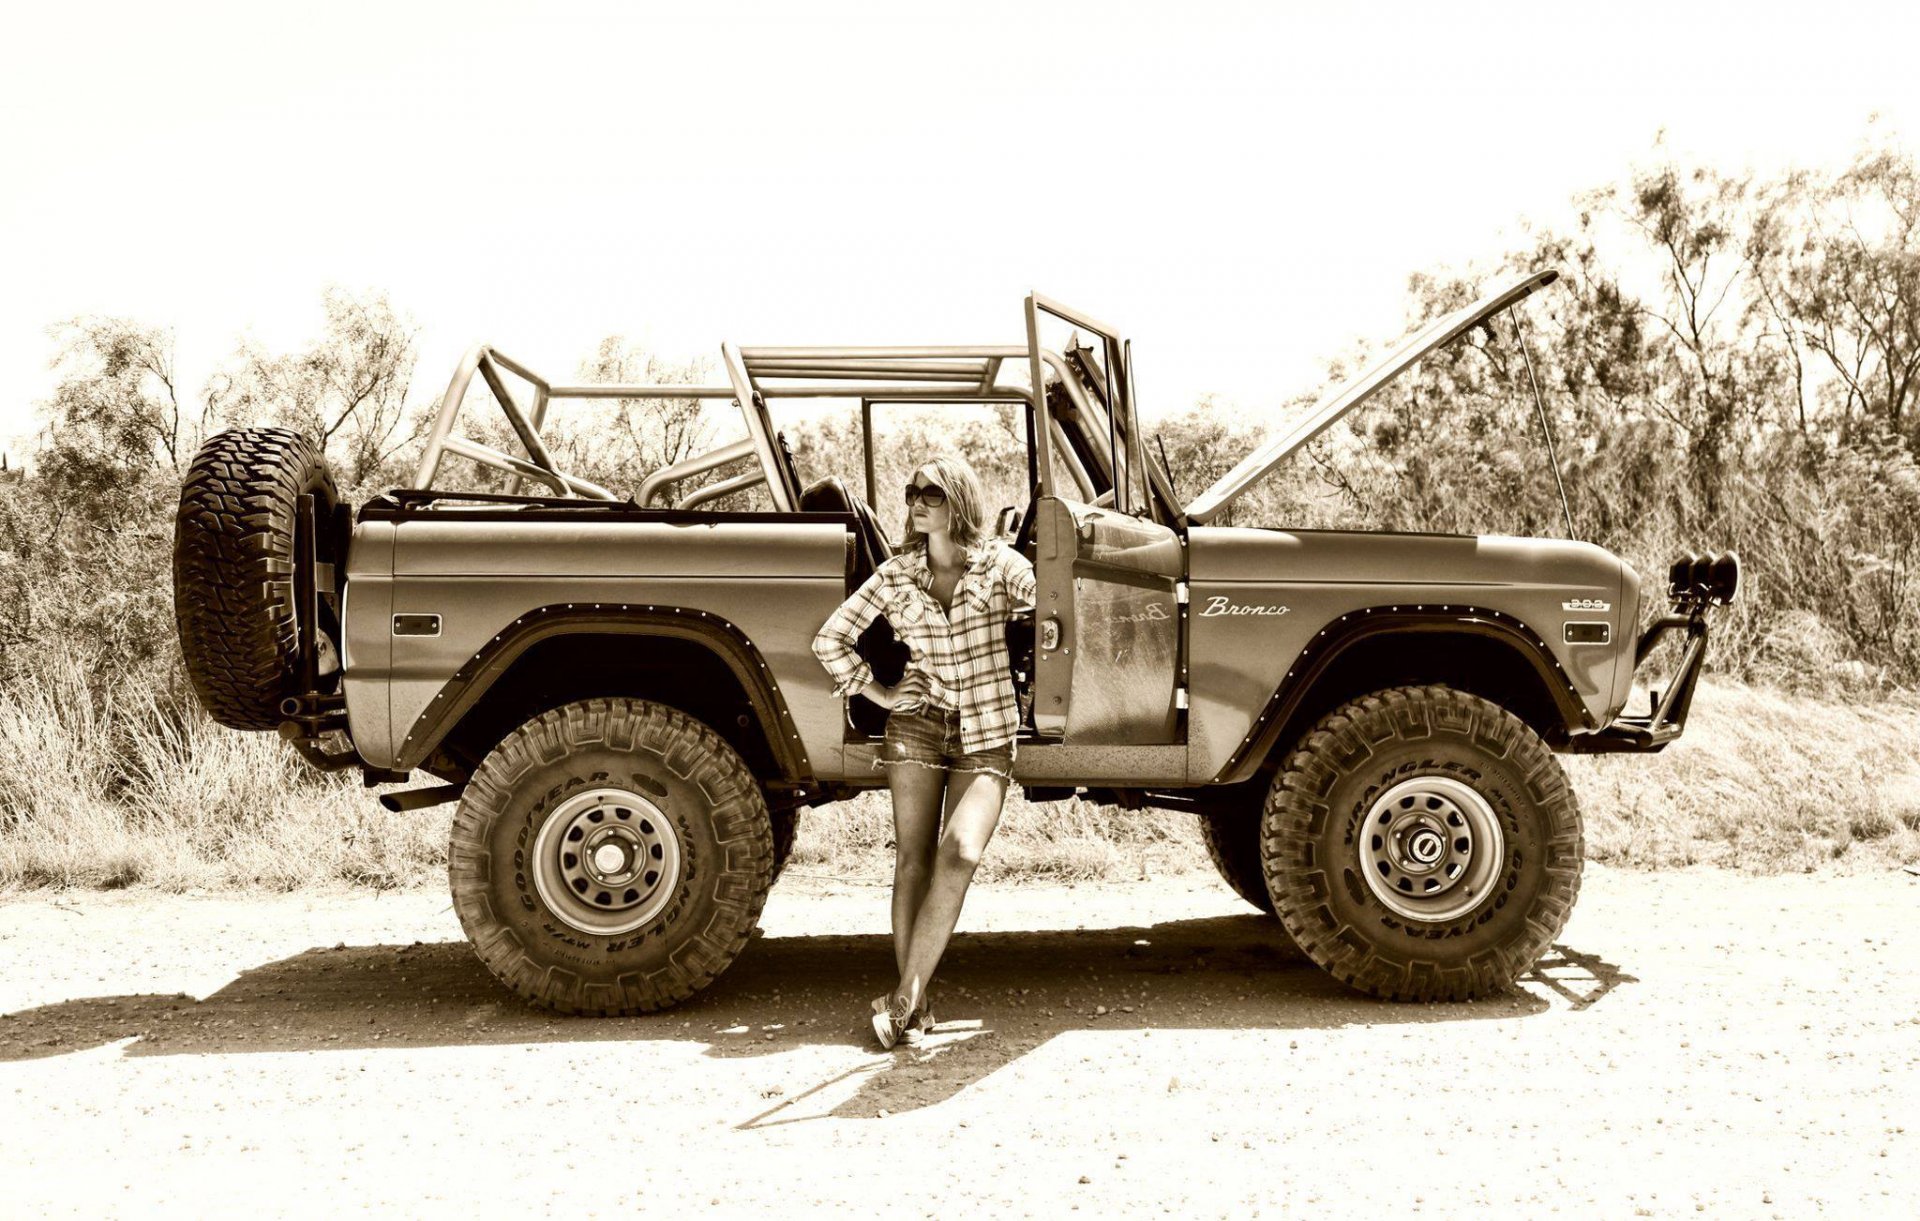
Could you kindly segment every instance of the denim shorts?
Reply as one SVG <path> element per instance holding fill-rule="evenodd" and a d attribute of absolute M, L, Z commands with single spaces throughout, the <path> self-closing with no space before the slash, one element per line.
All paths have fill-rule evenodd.
<path fill-rule="evenodd" d="M 882 756 L 874 761 L 875 768 L 897 763 L 908 763 L 957 773 L 987 772 L 1012 781 L 1011 771 L 1015 750 L 1013 740 L 980 751 L 965 752 L 961 742 L 960 716 L 959 711 L 923 706 L 910 711 L 893 710 L 887 718 Z"/>

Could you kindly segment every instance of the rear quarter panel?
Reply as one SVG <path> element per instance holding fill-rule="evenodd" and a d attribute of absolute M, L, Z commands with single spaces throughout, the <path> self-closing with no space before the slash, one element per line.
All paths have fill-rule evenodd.
<path fill-rule="evenodd" d="M 842 524 L 773 522 L 537 521 L 504 523 L 422 518 L 356 526 L 353 558 L 388 551 L 392 572 L 381 597 L 370 561 L 365 596 L 349 577 L 347 686 L 350 724 L 359 753 L 372 766 L 392 766 L 405 736 L 457 669 L 516 621 L 537 608 L 571 603 L 657 605 L 707 612 L 744 633 L 766 661 L 817 776 L 835 776 L 841 767 L 841 704 L 810 647 L 814 633 L 845 596 L 847 530 Z M 441 624 L 438 636 L 393 636 L 392 617 L 404 614 L 438 614 Z"/>

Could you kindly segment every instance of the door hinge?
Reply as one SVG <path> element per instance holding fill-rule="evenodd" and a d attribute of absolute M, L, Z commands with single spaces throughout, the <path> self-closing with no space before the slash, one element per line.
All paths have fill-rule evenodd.
<path fill-rule="evenodd" d="M 1175 705 L 1176 709 L 1189 709 L 1189 700 L 1188 689 L 1184 686 L 1176 687 L 1175 696 Z"/>
<path fill-rule="evenodd" d="M 1180 605 L 1188 605 L 1190 600 L 1188 583 L 1183 580 L 1175 582 L 1176 601 Z"/>

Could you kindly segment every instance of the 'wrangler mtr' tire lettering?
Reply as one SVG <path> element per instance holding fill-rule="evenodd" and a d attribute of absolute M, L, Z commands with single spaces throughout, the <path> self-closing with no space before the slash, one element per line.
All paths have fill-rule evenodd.
<path fill-rule="evenodd" d="M 1375 996 L 1393 1000 L 1465 1000 L 1505 989 L 1535 964 L 1564 925 L 1578 893 L 1584 840 L 1577 802 L 1558 762 L 1539 736 L 1515 716 L 1487 700 L 1439 685 L 1386 690 L 1356 699 L 1328 714 L 1306 735 L 1271 786 L 1263 824 L 1263 862 L 1279 916 L 1304 953 L 1335 977 Z"/>
<path fill-rule="evenodd" d="M 768 811 L 760 786 L 736 751 L 702 722 L 673 708 L 636 698 L 594 698 L 541 713 L 508 735 L 476 769 L 454 819 L 448 871 L 456 912 L 481 961 L 500 981 L 534 1004 L 568 1013 L 614 1015 L 657 1011 L 689 998 L 717 978 L 743 950 L 758 921 L 771 880 L 774 844 Z"/>

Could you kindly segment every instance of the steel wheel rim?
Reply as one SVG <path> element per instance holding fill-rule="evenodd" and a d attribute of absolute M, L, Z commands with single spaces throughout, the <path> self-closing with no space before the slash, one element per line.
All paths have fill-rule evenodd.
<path fill-rule="evenodd" d="M 668 817 L 649 799 L 624 789 L 602 787 L 577 794 L 560 805 L 542 824 L 532 848 L 533 881 L 542 901 L 556 918 L 577 931 L 599 936 L 617 936 L 641 928 L 654 919 L 671 899 L 680 881 L 682 853 L 679 837 Z"/>
<path fill-rule="evenodd" d="M 1374 897 L 1395 913 L 1410 920 L 1437 922 L 1455 919 L 1474 909 L 1490 893 L 1504 858 L 1504 835 L 1487 800 L 1471 786 L 1445 776 L 1421 776 L 1399 783 L 1375 800 L 1357 839 L 1358 865 Z"/>

